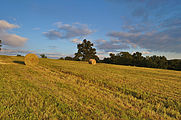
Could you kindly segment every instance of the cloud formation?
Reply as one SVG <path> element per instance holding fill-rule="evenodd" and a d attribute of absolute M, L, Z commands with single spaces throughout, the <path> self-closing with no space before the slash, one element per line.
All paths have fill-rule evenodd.
<path fill-rule="evenodd" d="M 59 31 L 55 30 L 50 30 L 47 32 L 42 33 L 49 39 L 51 40 L 55 40 L 63 37 L 62 36 L 62 35 Z"/>
<path fill-rule="evenodd" d="M 110 40 L 103 43 L 98 42 L 97 40 L 97 47 L 106 51 L 109 49 L 109 51 L 116 51 L 121 49 L 130 48 L 145 49 L 150 52 L 151 51 L 167 52 L 180 53 L 181 51 L 181 17 L 181 10 L 180 12 L 181 6 L 180 8 L 181 1 L 179 0 L 167 0 L 170 2 L 166 2 L 165 0 L 125 0 L 120 0 L 120 1 L 124 1 L 125 4 L 126 2 L 127 7 L 131 9 L 127 16 L 122 17 L 121 16 L 123 25 L 121 27 L 120 31 L 111 31 L 107 33 L 107 35 L 110 39 Z M 112 0 L 117 2 L 119 1 L 117 0 Z"/>
<path fill-rule="evenodd" d="M 18 54 L 25 55 L 29 53 L 33 53 L 39 56 L 42 54 L 45 54 L 47 57 L 52 58 L 59 58 L 63 56 L 67 56 L 64 54 L 58 53 L 44 52 L 39 52 L 30 50 L 16 49 L 9 49 L 5 48 L 1 50 L 1 54 L 8 55 L 12 55 L 16 56 Z"/>
<path fill-rule="evenodd" d="M 8 55 L 17 55 L 18 54 L 25 55 L 29 53 L 36 53 L 33 51 L 20 49 L 9 49 L 5 48 L 1 50 L 1 54 Z"/>
<path fill-rule="evenodd" d="M 76 23 L 71 24 L 73 25 L 67 24 L 63 24 L 62 22 L 58 22 L 54 24 L 56 27 L 56 29 L 50 30 L 47 32 L 42 33 L 49 39 L 53 40 L 60 39 L 69 39 L 79 37 L 83 37 L 88 35 L 94 32 L 94 31 L 88 28 L 88 25 L 84 24 Z"/>
<path fill-rule="evenodd" d="M 78 44 L 82 43 L 83 42 L 79 39 L 76 38 L 72 40 L 72 42 Z"/>
<path fill-rule="evenodd" d="M 16 28 L 20 28 L 19 27 L 18 25 L 11 24 L 4 20 L 0 20 L 0 39 L 1 39 L 3 44 L 6 45 L 15 47 L 19 47 L 24 45 L 27 40 L 27 38 L 22 37 L 15 34 L 12 34 L 8 33 L 8 29 L 9 30 Z"/>
<path fill-rule="evenodd" d="M 174 27 L 174 21 L 170 23 L 168 23 L 166 24 L 170 26 L 167 28 L 164 27 L 159 29 L 160 30 L 151 31 L 145 32 L 147 31 L 138 32 L 134 32 L 130 31 L 126 32 L 121 31 L 119 32 L 114 31 L 107 34 L 110 37 L 116 39 L 118 43 L 124 43 L 124 45 L 130 46 L 135 48 L 136 47 L 144 48 L 149 50 L 167 52 L 181 52 L 181 31 L 181 24 L 177 24 L 177 27 Z M 113 41 L 109 44 L 113 45 L 114 43 L 114 41 Z"/>
<path fill-rule="evenodd" d="M 19 28 L 19 26 L 17 25 L 11 24 L 4 20 L 0 20 L 0 30 L 3 31 L 4 31 L 15 28 Z"/>
<path fill-rule="evenodd" d="M 118 42 L 113 40 L 109 41 L 104 40 L 100 41 L 99 40 L 95 42 L 97 43 L 96 46 L 99 50 L 102 50 L 106 52 L 118 52 L 118 50 L 125 49 L 129 49 L 129 45 L 128 47 L 125 43 Z"/>

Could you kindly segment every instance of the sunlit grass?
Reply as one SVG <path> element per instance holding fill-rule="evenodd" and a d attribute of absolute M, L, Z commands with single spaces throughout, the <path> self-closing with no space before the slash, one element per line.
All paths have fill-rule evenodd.
<path fill-rule="evenodd" d="M 144 119 L 181 119 L 181 71 L 176 71 L 155 69 L 136 67 L 101 64 L 91 65 L 85 62 L 68 61 L 47 59 L 40 59 L 39 65 L 33 67 L 23 65 L 23 57 L 14 57 L 0 56 L 1 62 L 9 64 L 0 64 L 0 119 L 78 119 Z"/>

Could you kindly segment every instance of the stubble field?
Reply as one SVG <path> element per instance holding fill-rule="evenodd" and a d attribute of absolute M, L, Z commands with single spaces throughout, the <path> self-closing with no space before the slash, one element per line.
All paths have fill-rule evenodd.
<path fill-rule="evenodd" d="M 136 67 L 116 65 L 112 65 L 99 63 L 95 65 L 91 65 L 86 62 L 71 61 L 47 59 L 40 59 L 40 63 L 36 66 L 28 66 L 24 65 L 24 57 L 0 56 L 0 119 L 78 119 L 105 119 L 116 120 L 120 119 L 127 120 L 131 119 L 139 120 L 143 119 L 148 120 L 181 119 L 181 71 L 176 71 L 155 69 Z"/>

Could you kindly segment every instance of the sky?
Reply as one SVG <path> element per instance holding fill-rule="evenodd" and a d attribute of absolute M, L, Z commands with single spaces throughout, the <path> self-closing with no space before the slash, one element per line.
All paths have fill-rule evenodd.
<path fill-rule="evenodd" d="M 157 55 L 161 56 L 165 56 L 169 59 L 181 59 L 181 0 L 0 0 L 0 40 L 2 40 L 3 47 L 0 54 L 13 55 L 21 54 L 24 55 L 28 53 L 45 54 L 51 58 L 56 58 L 68 56 L 74 56 L 74 53 L 77 52 L 77 45 L 84 39 L 90 40 L 94 45 L 97 51 L 97 55 L 101 58 L 109 56 L 109 53 L 118 53 L 122 51 L 127 51 L 131 53 L 138 51 L 142 53 L 145 56 Z"/>

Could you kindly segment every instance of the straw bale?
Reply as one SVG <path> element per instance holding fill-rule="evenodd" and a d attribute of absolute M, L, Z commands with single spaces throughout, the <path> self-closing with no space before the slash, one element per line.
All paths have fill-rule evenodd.
<path fill-rule="evenodd" d="M 27 54 L 25 57 L 25 65 L 33 66 L 38 64 L 39 63 L 39 59 L 37 55 L 33 54 Z"/>

